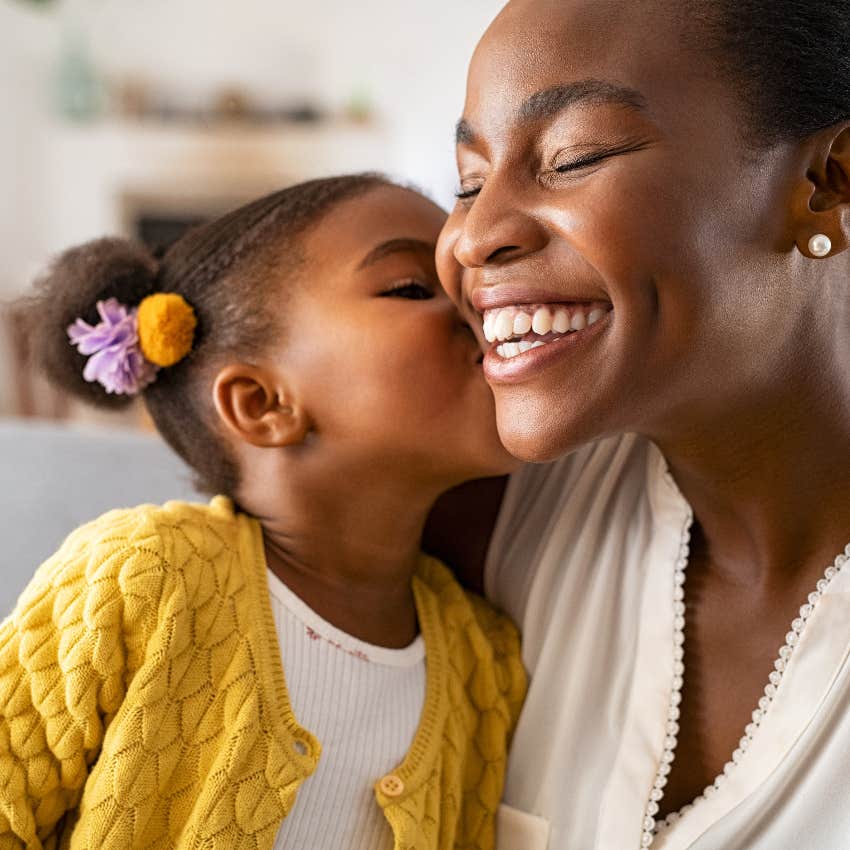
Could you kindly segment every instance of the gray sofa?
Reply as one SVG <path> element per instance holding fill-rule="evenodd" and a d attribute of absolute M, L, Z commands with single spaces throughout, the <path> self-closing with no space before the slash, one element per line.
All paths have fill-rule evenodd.
<path fill-rule="evenodd" d="M 132 431 L 95 428 L 71 428 L 66 425 L 30 420 L 0 418 L 0 497 L 4 503 L 0 510 L 0 619 L 12 610 L 18 596 L 39 564 L 57 549 L 66 535 L 76 527 L 108 510 L 150 502 L 159 503 L 172 499 L 203 500 L 192 488 L 190 471 L 157 436 Z"/>

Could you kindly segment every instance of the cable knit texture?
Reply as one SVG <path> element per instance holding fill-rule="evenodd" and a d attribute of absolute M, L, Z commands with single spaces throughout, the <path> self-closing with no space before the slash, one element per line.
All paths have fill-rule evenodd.
<path fill-rule="evenodd" d="M 272 848 L 279 825 L 296 802 L 299 785 L 316 769 L 321 743 L 297 723 L 289 703 L 270 604 L 260 525 L 219 496 L 208 506 L 174 502 L 109 513 L 74 532 L 41 568 L 0 630 L 0 847 L 124 850 L 131 848 Z M 424 556 L 413 587 L 427 654 L 426 699 L 420 726 L 406 758 L 394 773 L 405 790 L 389 798 L 376 781 L 375 796 L 394 832 L 396 850 L 485 850 L 494 846 L 494 819 L 502 789 L 508 741 L 526 689 L 515 628 L 482 601 L 463 592 L 446 567 Z"/>

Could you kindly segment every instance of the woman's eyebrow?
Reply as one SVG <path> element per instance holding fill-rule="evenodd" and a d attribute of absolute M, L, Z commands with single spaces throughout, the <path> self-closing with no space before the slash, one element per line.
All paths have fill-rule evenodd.
<path fill-rule="evenodd" d="M 615 104 L 639 111 L 647 111 L 647 99 L 635 89 L 607 81 L 595 79 L 586 79 L 541 90 L 528 97 L 516 111 L 516 123 L 525 124 L 553 118 L 560 113 L 577 105 Z M 456 145 L 472 145 L 476 139 L 476 134 L 472 126 L 466 119 L 462 118 L 456 126 Z"/>
<path fill-rule="evenodd" d="M 644 112 L 647 108 L 646 98 L 637 90 L 617 84 L 595 79 L 589 79 L 556 86 L 534 93 L 518 108 L 516 121 L 524 123 L 551 118 L 563 111 L 579 104 L 585 105 L 613 104 Z"/>
<path fill-rule="evenodd" d="M 397 253 L 408 253 L 412 252 L 423 253 L 433 256 L 436 251 L 436 245 L 426 241 L 413 238 L 395 238 L 381 243 L 374 247 L 361 261 L 357 267 L 358 271 L 363 269 L 390 255 Z"/>

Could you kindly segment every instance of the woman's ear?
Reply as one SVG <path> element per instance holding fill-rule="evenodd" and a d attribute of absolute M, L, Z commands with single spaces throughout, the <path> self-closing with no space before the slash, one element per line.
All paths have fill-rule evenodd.
<path fill-rule="evenodd" d="M 804 147 L 807 155 L 805 181 L 801 181 L 793 202 L 793 225 L 797 247 L 806 257 L 821 258 L 844 251 L 850 244 L 850 125 L 842 124 L 817 133 Z M 829 241 L 827 253 L 819 253 L 817 249 L 824 250 L 825 244 L 821 238 L 813 243 L 811 239 L 826 236 Z"/>
<path fill-rule="evenodd" d="M 219 418 L 230 433 L 242 441 L 258 447 L 282 447 L 298 445 L 304 442 L 310 429 L 310 423 L 306 412 L 279 374 L 263 367 L 244 364 L 233 364 L 225 367 L 216 376 L 213 388 L 213 400 Z"/>

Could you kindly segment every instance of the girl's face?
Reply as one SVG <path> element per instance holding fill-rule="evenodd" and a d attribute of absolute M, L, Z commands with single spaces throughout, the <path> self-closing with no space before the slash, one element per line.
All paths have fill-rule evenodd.
<path fill-rule="evenodd" d="M 439 284 L 434 261 L 436 242 L 447 215 L 437 206 L 412 191 L 383 186 L 337 206 L 304 238 L 304 265 L 291 302 L 287 304 L 281 363 L 294 381 L 317 434 L 357 465 L 366 459 L 373 474 L 408 475 L 412 480 L 451 485 L 469 478 L 506 473 L 515 465 L 497 438 L 493 397 L 482 373 L 482 355 L 475 337 Z"/>
<path fill-rule="evenodd" d="M 705 423 L 780 387 L 789 358 L 804 356 L 805 325 L 820 308 L 812 286 L 789 287 L 786 281 L 800 276 L 800 261 L 788 223 L 789 196 L 804 168 L 798 148 L 787 144 L 753 154 L 744 141 L 742 111 L 731 88 L 686 37 L 672 0 L 512 0 L 484 37 L 471 64 L 464 116 L 458 127 L 459 198 L 441 237 L 437 262 L 444 285 L 472 322 L 486 351 L 484 372 L 495 393 L 500 434 L 508 448 L 520 458 L 543 461 L 604 435 L 635 430 L 657 439 Z"/>

